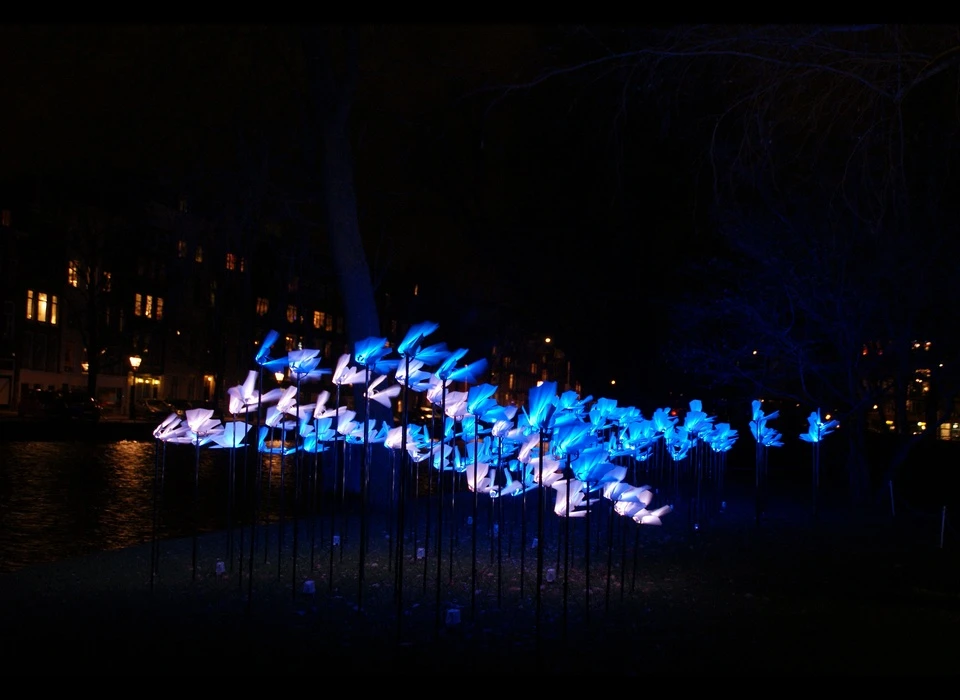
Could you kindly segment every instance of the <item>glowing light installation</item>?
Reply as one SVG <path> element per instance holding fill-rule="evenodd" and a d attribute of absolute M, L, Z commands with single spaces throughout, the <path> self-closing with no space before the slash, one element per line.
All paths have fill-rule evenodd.
<path fill-rule="evenodd" d="M 345 507 L 346 491 L 345 440 L 342 444 L 339 437 L 346 435 L 346 429 L 355 414 L 340 406 L 342 387 L 357 384 L 364 381 L 364 372 L 349 364 L 351 356 L 348 352 L 339 357 L 332 374 L 331 380 L 335 387 L 334 417 L 335 421 L 335 428 L 333 449 L 334 453 L 334 484 L 339 480 L 339 501 L 343 516 L 343 528 L 340 534 L 336 534 L 337 498 L 333 499 L 330 518 L 331 532 L 331 539 L 328 584 L 332 592 L 333 586 L 334 552 L 338 546 L 340 551 L 340 561 L 342 561 L 346 535 L 346 512 Z M 351 414 L 348 416 L 340 411 Z"/>
<path fill-rule="evenodd" d="M 240 422 L 235 419 L 224 425 L 223 431 L 213 437 L 212 449 L 225 449 L 229 450 L 228 467 L 227 506 L 227 521 L 226 556 L 229 560 L 231 573 L 234 567 L 233 524 L 233 507 L 235 499 L 236 467 L 236 453 L 237 449 L 244 446 L 243 442 L 250 427 L 246 422 Z M 242 572 L 242 561 L 240 567 Z"/>
<path fill-rule="evenodd" d="M 527 407 L 497 405 L 494 385 L 479 383 L 487 363 L 482 359 L 458 367 L 468 350 L 449 351 L 443 343 L 423 347 L 423 339 L 438 328 L 435 323 L 413 325 L 399 348 L 399 360 L 386 359 L 391 350 L 383 338 L 369 338 L 356 344 L 353 355 L 358 367 L 350 367 L 350 354 L 342 354 L 332 371 L 320 369 L 319 350 L 296 350 L 274 359 L 268 355 L 279 334 L 270 330 L 253 359 L 257 369 L 248 372 L 243 382 L 225 392 L 232 422 L 224 427 L 207 408 L 188 411 L 184 424 L 173 414 L 154 431 L 158 442 L 191 445 L 195 452 L 195 505 L 199 483 L 199 449 L 205 445 L 231 450 L 231 456 L 253 438 L 258 454 L 258 504 L 264 454 L 277 455 L 282 462 L 291 455 L 295 461 L 295 533 L 304 456 L 333 449 L 336 460 L 332 490 L 345 495 L 345 470 L 340 471 L 341 446 L 362 446 L 363 456 L 359 605 L 362 610 L 369 468 L 373 445 L 381 443 L 406 463 L 426 462 L 437 471 L 440 495 L 437 554 L 437 613 L 440 607 L 444 475 L 449 474 L 454 495 L 459 474 L 463 474 L 472 499 L 472 589 L 476 592 L 477 531 L 481 497 L 490 499 L 491 563 L 495 540 L 499 554 L 498 593 L 500 597 L 504 496 L 521 496 L 521 596 L 526 543 L 526 493 L 537 489 L 538 621 L 542 583 L 545 514 L 551 512 L 565 520 L 567 556 L 563 571 L 569 570 L 570 522 L 576 520 L 589 521 L 591 510 L 602 500 L 610 501 L 610 513 L 627 517 L 638 526 L 660 524 L 673 505 L 650 508 L 655 490 L 626 482 L 627 468 L 613 462 L 623 458 L 646 464 L 660 442 L 676 461 L 700 438 L 716 449 L 732 444 L 736 431 L 714 431 L 693 405 L 683 430 L 677 430 L 670 409 L 660 409 L 647 421 L 636 408 L 620 407 L 611 399 L 579 398 L 574 391 L 557 394 L 556 382 L 545 382 L 530 392 Z M 441 424 L 434 438 L 424 425 L 409 424 L 408 392 L 423 393 Z M 404 512 L 409 474 L 401 467 L 397 508 L 396 582 L 399 590 L 402 580 Z M 404 412 L 399 429 L 369 418 L 370 403 L 387 407 L 402 394 Z M 355 421 L 356 413 L 340 405 L 341 387 L 364 383 L 365 420 Z M 337 397 L 331 403 L 329 390 L 320 391 L 314 403 L 301 401 L 303 383 L 321 381 L 328 375 Z M 290 385 L 263 392 L 263 370 L 289 372 Z M 255 528 L 259 516 L 255 506 L 251 524 L 248 605 L 252 598 Z M 329 580 L 332 588 L 334 549 L 344 541 L 331 540 Z M 256 414 L 256 431 L 245 421 L 248 414 Z M 331 512 L 331 535 L 336 518 L 336 497 Z M 493 523 L 494 501 L 498 507 L 499 523 Z M 451 388 L 456 382 L 467 386 L 465 392 Z M 282 544 L 282 534 L 278 536 L 278 570 Z M 453 537 L 451 533 L 450 571 L 452 579 Z M 396 378 L 397 385 L 387 385 L 388 374 Z M 424 367 L 440 364 L 432 375 Z M 587 564 L 589 568 L 589 527 L 587 531 Z M 398 626 L 402 598 L 398 590 Z"/>
<path fill-rule="evenodd" d="M 761 400 L 753 400 L 751 404 L 752 410 L 751 414 L 752 418 L 748 425 L 756 443 L 755 492 L 755 518 L 758 526 L 765 507 L 768 458 L 767 452 L 769 447 L 779 447 L 783 445 L 781 433 L 766 424 L 779 416 L 779 410 L 768 414 L 763 413 Z"/>
<path fill-rule="evenodd" d="M 472 561 L 471 598 L 471 614 L 475 614 L 477 581 L 477 532 L 479 504 L 478 500 L 481 492 L 490 493 L 491 479 L 486 477 L 486 473 L 489 469 L 489 441 L 482 444 L 487 449 L 481 450 L 480 435 L 480 422 L 493 423 L 506 417 L 506 410 L 498 404 L 493 397 L 497 390 L 496 386 L 484 383 L 474 385 L 468 389 L 466 401 L 466 416 L 472 424 L 472 442 L 467 445 L 472 455 L 472 474 L 467 478 L 469 489 L 473 492 L 471 526 Z M 484 473 L 480 475 L 480 452 L 484 451 Z M 485 478 L 486 482 L 481 481 Z"/>
<path fill-rule="evenodd" d="M 170 413 L 152 432 L 155 442 L 155 456 L 153 494 L 151 569 L 150 578 L 151 593 L 153 591 L 156 577 L 159 572 L 159 565 L 160 545 L 158 535 L 166 457 L 166 443 L 183 435 L 186 431 L 186 427 L 180 427 L 181 419 L 176 413 Z"/>
<path fill-rule="evenodd" d="M 817 515 L 820 466 L 820 443 L 825 436 L 833 432 L 835 428 L 839 426 L 839 422 L 835 419 L 831 419 L 825 422 L 821 419 L 819 408 L 808 416 L 808 431 L 799 435 L 800 439 L 813 445 L 812 481 L 813 515 Z"/>
<path fill-rule="evenodd" d="M 301 405 L 300 400 L 304 383 L 318 380 L 332 371 L 320 366 L 320 351 L 316 349 L 299 349 L 289 351 L 287 355 L 287 369 L 296 389 L 293 406 L 285 406 L 286 412 L 294 416 L 296 423 L 296 440 L 302 440 L 309 431 L 314 405 Z M 295 597 L 298 589 L 297 582 L 297 572 L 300 516 L 303 470 L 303 451 L 301 442 L 294 455 L 294 488 L 293 511 L 294 522 L 291 564 L 291 594 Z"/>
<path fill-rule="evenodd" d="M 541 623 L 543 564 L 544 538 L 544 512 L 546 508 L 546 493 L 544 489 L 544 458 L 545 444 L 549 441 L 553 428 L 553 418 L 556 410 L 557 394 L 557 383 L 547 381 L 531 389 L 528 394 L 528 407 L 524 408 L 522 422 L 525 431 L 536 436 L 536 444 L 538 471 L 537 482 L 540 487 L 538 494 L 537 564 L 536 607 L 536 622 L 538 641 L 540 633 Z"/>
<path fill-rule="evenodd" d="M 362 598 L 365 574 L 365 558 L 368 545 L 368 523 L 369 485 L 372 455 L 370 449 L 371 444 L 370 433 L 371 420 L 370 415 L 371 387 L 371 373 L 375 371 L 385 374 L 396 370 L 400 361 L 384 359 L 392 352 L 385 338 L 370 337 L 355 343 L 354 356 L 356 363 L 364 368 L 365 400 L 363 430 L 363 448 L 361 464 L 361 507 L 358 591 L 358 610 L 362 610 Z"/>
<path fill-rule="evenodd" d="M 402 410 L 400 432 L 400 476 L 397 515 L 397 542 L 395 578 L 398 627 L 398 637 L 402 632 L 403 581 L 404 561 L 404 535 L 406 527 L 406 508 L 408 481 L 414 488 L 414 508 L 412 541 L 413 551 L 416 552 L 419 544 L 417 524 L 419 515 L 417 508 L 419 492 L 418 487 L 419 465 L 428 455 L 422 454 L 415 444 L 411 445 L 408 436 L 411 431 L 409 410 L 410 392 L 422 393 L 430 388 L 430 373 L 423 369 L 425 365 L 433 365 L 446 359 L 450 354 L 445 343 L 440 343 L 424 347 L 421 342 L 438 329 L 439 324 L 429 321 L 411 325 L 397 349 L 401 359 L 394 376 L 402 389 Z M 424 548 L 424 569 L 423 582 L 426 587 L 426 551 L 430 548 L 427 542 Z M 408 456 L 412 461 L 412 475 L 407 472 Z M 413 437 L 420 438 L 424 436 L 418 428 Z M 428 511 L 427 528 L 430 520 Z"/>
<path fill-rule="evenodd" d="M 199 476 L 200 448 L 211 443 L 216 435 L 222 433 L 224 429 L 220 421 L 214 418 L 212 409 L 197 408 L 187 410 L 184 415 L 187 428 L 180 436 L 171 439 L 175 442 L 182 442 L 193 445 L 195 449 L 194 498 L 194 529 L 192 543 L 192 578 L 196 581 L 197 571 L 197 559 L 199 516 Z"/>
<path fill-rule="evenodd" d="M 716 509 L 723 511 L 726 507 L 726 502 L 724 498 L 724 484 L 726 464 L 726 456 L 737 440 L 738 432 L 730 427 L 730 423 L 717 423 L 703 435 L 703 440 L 711 448 L 710 457 L 711 471 L 715 483 Z"/>
<path fill-rule="evenodd" d="M 456 419 L 460 418 L 458 401 L 462 401 L 462 410 L 466 409 L 466 394 L 462 392 L 454 393 L 451 410 L 454 414 L 451 418 L 449 434 L 447 428 L 447 387 L 450 383 L 460 381 L 474 384 L 486 367 L 487 361 L 482 358 L 458 368 L 457 364 L 469 351 L 465 348 L 459 348 L 448 355 L 441 363 L 434 375 L 435 381 L 434 386 L 439 386 L 442 429 L 441 437 L 439 442 L 441 462 L 438 477 L 439 504 L 438 511 L 437 546 L 437 568 L 436 585 L 437 605 L 435 623 L 435 629 L 440 630 L 440 610 L 442 567 L 443 495 L 443 461 L 448 438 L 452 439 L 455 428 Z M 433 404 L 437 393 L 428 392 L 428 396 Z M 452 558 L 453 550 L 454 536 L 451 532 L 450 545 Z M 453 496 L 456 483 L 455 476 L 450 490 Z M 451 517 L 451 523 L 455 526 L 455 517 Z M 451 562 L 451 579 L 452 577 L 452 560 Z"/>
<path fill-rule="evenodd" d="M 255 354 L 254 362 L 258 367 L 258 394 L 256 418 L 256 427 L 259 438 L 257 448 L 257 495 L 253 507 L 253 513 L 251 525 L 251 548 L 248 563 L 248 612 L 252 604 L 253 556 L 255 546 L 257 530 L 257 521 L 259 514 L 260 490 L 263 474 L 264 430 L 261 426 L 262 407 L 279 399 L 281 391 L 277 387 L 269 397 L 263 393 L 263 376 L 264 370 L 274 373 L 286 366 L 286 357 L 272 358 L 270 353 L 279 336 L 278 331 L 270 329 L 264 338 Z M 264 561 L 266 562 L 268 550 L 266 534 L 264 531 Z"/>
<path fill-rule="evenodd" d="M 704 442 L 704 438 L 712 429 L 715 417 L 709 415 L 702 410 L 702 401 L 694 399 L 689 402 L 689 409 L 684 416 L 683 425 L 687 439 L 691 442 L 690 459 L 695 485 L 692 496 L 694 505 L 690 510 L 694 530 L 698 530 L 703 513 L 702 490 L 705 453 L 701 447 Z"/>

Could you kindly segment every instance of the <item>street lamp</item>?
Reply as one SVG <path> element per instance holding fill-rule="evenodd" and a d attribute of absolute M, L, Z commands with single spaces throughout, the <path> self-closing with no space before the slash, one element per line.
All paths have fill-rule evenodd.
<path fill-rule="evenodd" d="M 135 380 L 137 371 L 143 359 L 138 355 L 129 356 L 129 362 L 132 369 L 131 384 L 129 395 L 129 416 L 131 420 L 135 419 Z"/>

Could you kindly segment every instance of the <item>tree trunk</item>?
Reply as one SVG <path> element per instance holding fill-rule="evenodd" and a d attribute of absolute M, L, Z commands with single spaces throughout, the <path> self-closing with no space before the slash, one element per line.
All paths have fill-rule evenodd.
<path fill-rule="evenodd" d="M 304 47 L 314 104 L 320 121 L 321 139 L 320 165 L 327 232 L 329 238 L 333 263 L 344 308 L 347 340 L 351 351 L 358 340 L 380 335 L 380 326 L 369 267 L 360 232 L 349 131 L 349 116 L 357 67 L 356 34 L 348 30 L 346 59 L 347 64 L 342 81 L 335 80 L 328 37 L 321 31 L 304 30 Z M 371 451 L 375 458 L 370 466 L 370 482 L 377 486 L 389 466 L 385 451 L 381 448 Z M 355 385 L 355 403 L 358 419 L 366 420 L 362 385 Z M 347 488 L 355 494 L 360 491 L 360 474 L 356 468 L 347 474 Z M 373 404 L 369 418 L 380 420 L 389 417 L 389 413 L 379 411 L 379 404 Z M 371 502 L 377 504 L 383 490 L 375 487 L 371 492 Z"/>
<path fill-rule="evenodd" d="M 326 211 L 326 220 L 333 262 L 344 304 L 347 338 L 351 345 L 357 341 L 380 333 L 379 324 L 368 263 L 360 235 L 349 142 L 345 127 L 330 119 L 323 126 L 323 152 L 321 169 L 323 176 L 323 194 Z"/>

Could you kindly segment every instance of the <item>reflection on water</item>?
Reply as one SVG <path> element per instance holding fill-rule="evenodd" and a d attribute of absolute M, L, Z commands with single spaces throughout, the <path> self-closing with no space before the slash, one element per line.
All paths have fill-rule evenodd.
<path fill-rule="evenodd" d="M 158 538 L 180 537 L 216 530 L 250 517 L 255 501 L 257 453 L 248 450 L 196 449 L 188 445 L 156 445 L 152 442 L 120 441 L 115 443 L 71 442 L 0 442 L 0 573 L 15 571 L 29 565 L 151 542 L 156 511 Z M 275 520 L 281 503 L 279 457 L 266 455 L 259 502 L 261 519 Z M 284 467 L 284 503 L 292 503 L 294 467 L 289 456 Z M 236 480 L 232 495 L 228 489 L 231 457 Z M 300 473 L 308 476 L 313 464 L 307 461 Z M 155 472 L 160 489 L 154 494 Z"/>

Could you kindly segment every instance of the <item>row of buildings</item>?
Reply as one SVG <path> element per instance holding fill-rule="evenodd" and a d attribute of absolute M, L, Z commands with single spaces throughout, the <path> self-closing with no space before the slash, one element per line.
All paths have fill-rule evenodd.
<path fill-rule="evenodd" d="M 81 390 L 93 394 L 109 414 L 128 415 L 139 399 L 153 397 L 225 408 L 226 387 L 241 383 L 254 364 L 258 344 L 271 329 L 281 333 L 272 356 L 297 348 L 320 349 L 324 367 L 332 368 L 340 354 L 352 351 L 347 339 L 342 302 L 329 260 L 330 250 L 322 231 L 278 219 L 213 208 L 184 194 L 128 183 L 98 189 L 42 185 L 6 189 L 0 204 L 0 296 L 4 319 L 0 336 L 0 408 L 14 411 L 30 389 Z M 441 324 L 433 341 L 470 349 L 466 362 L 485 357 L 489 370 L 483 380 L 498 386 L 498 402 L 522 405 L 531 386 L 543 380 L 557 381 L 559 389 L 580 391 L 568 357 L 541 329 L 522 327 L 494 302 L 470 297 L 472 322 L 464 324 L 448 297 L 402 271 L 375 289 L 382 335 L 395 345 L 412 323 L 430 320 Z M 447 311 L 453 326 L 444 328 Z"/>

